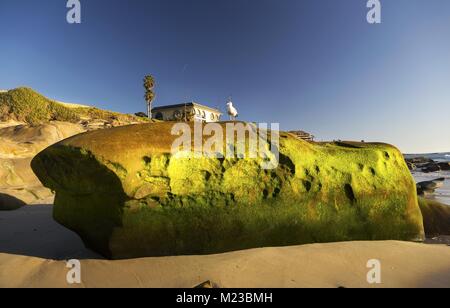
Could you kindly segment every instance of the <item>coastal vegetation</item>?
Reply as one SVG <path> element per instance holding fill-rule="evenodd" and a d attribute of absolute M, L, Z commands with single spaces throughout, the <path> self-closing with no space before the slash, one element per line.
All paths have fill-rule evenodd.
<path fill-rule="evenodd" d="M 37 125 L 47 123 L 51 121 L 57 121 L 75 123 L 80 123 L 84 121 L 93 121 L 97 120 L 126 122 L 145 122 L 145 119 L 132 115 L 123 114 L 115 112 L 103 110 L 94 107 L 84 106 L 77 106 L 71 107 L 66 104 L 49 99 L 30 88 L 24 87 L 19 88 L 4 92 L 0 92 L 0 121 L 4 121 L 13 120 L 32 125 Z"/>
<path fill-rule="evenodd" d="M 73 110 L 55 102 L 45 97 L 29 88 L 18 88 L 0 94 L 0 120 L 5 121 L 10 119 L 34 125 L 41 124 L 53 120 L 57 121 L 78 122 L 80 119 L 79 115 Z"/>

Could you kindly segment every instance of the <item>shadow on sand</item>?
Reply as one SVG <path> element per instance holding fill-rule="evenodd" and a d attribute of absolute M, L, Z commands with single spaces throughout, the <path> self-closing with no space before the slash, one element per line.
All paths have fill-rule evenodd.
<path fill-rule="evenodd" d="M 22 207 L 26 205 L 26 203 L 21 200 L 16 198 L 16 197 L 8 195 L 9 194 L 0 193 L 0 210 L 5 211 L 15 210 Z"/>
<path fill-rule="evenodd" d="M 52 206 L 48 205 L 25 206 L 19 209 L 12 211 L 0 211 L 0 253 L 28 256 L 55 260 L 84 259 L 103 259 L 101 256 L 86 248 L 78 235 L 60 225 L 52 219 Z"/>

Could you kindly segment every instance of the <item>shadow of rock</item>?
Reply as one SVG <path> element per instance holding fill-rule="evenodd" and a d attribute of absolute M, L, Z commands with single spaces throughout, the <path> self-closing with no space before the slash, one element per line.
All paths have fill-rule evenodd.
<path fill-rule="evenodd" d="M 42 206 L 26 206 L 14 211 L 0 211 L 0 253 L 28 256 L 56 260 L 81 259 L 103 259 L 102 257 L 86 248 L 78 235 L 55 222 L 52 217 L 52 206 L 44 205 Z"/>
<path fill-rule="evenodd" d="M 26 203 L 21 200 L 7 194 L 0 193 L 0 211 L 9 211 L 18 209 L 26 205 Z"/>
<path fill-rule="evenodd" d="M 439 271 L 431 271 L 424 275 L 417 283 L 417 288 L 445 288 L 450 287 L 450 266 Z"/>

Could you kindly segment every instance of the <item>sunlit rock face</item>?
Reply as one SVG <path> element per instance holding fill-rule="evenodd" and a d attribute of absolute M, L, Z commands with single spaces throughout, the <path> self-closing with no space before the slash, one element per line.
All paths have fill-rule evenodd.
<path fill-rule="evenodd" d="M 218 253 L 235 250 L 260 247 L 293 245 L 309 243 L 357 240 L 421 240 L 424 233 L 422 216 L 418 204 L 415 184 L 400 152 L 390 145 L 361 143 L 314 143 L 300 140 L 293 135 L 281 132 L 279 140 L 279 165 L 274 169 L 263 169 L 260 158 L 227 158 L 172 155 L 172 145 L 178 136 L 172 135 L 173 122 L 129 126 L 90 132 L 72 137 L 48 148 L 34 158 L 32 168 L 44 185 L 56 192 L 54 216 L 57 221 L 78 233 L 89 247 L 111 258 L 131 258 L 147 256 Z M 236 146 L 225 142 L 225 147 Z"/>
<path fill-rule="evenodd" d="M 0 210 L 11 209 L 15 209 L 21 204 L 49 204 L 53 203 L 54 194 L 48 189 L 43 186 L 31 169 L 30 164 L 33 157 L 43 149 L 68 137 L 84 132 L 84 129 L 79 125 L 71 123 L 59 122 L 51 122 L 34 126 L 10 121 L 11 122 L 3 122 L 3 128 L 0 124 L 0 199 L 4 200 L 0 204 Z"/>
<path fill-rule="evenodd" d="M 44 187 L 31 170 L 30 164 L 33 157 L 42 150 L 51 145 L 64 139 L 88 130 L 94 130 L 145 122 L 149 120 L 129 115 L 121 114 L 83 105 L 64 103 L 47 98 L 30 88 L 23 87 L 6 91 L 0 91 L 0 210 L 6 210 L 15 209 L 24 204 L 53 204 L 54 195 L 51 190 Z"/>

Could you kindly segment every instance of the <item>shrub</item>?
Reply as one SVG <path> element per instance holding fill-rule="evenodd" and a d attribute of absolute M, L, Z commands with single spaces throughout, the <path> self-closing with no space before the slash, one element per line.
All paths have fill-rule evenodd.
<path fill-rule="evenodd" d="M 47 98 L 29 88 L 18 88 L 1 94 L 0 95 L 0 118 L 4 120 L 13 119 L 33 125 L 41 124 L 52 120 L 72 122 L 79 122 L 79 116 L 74 111 Z"/>

